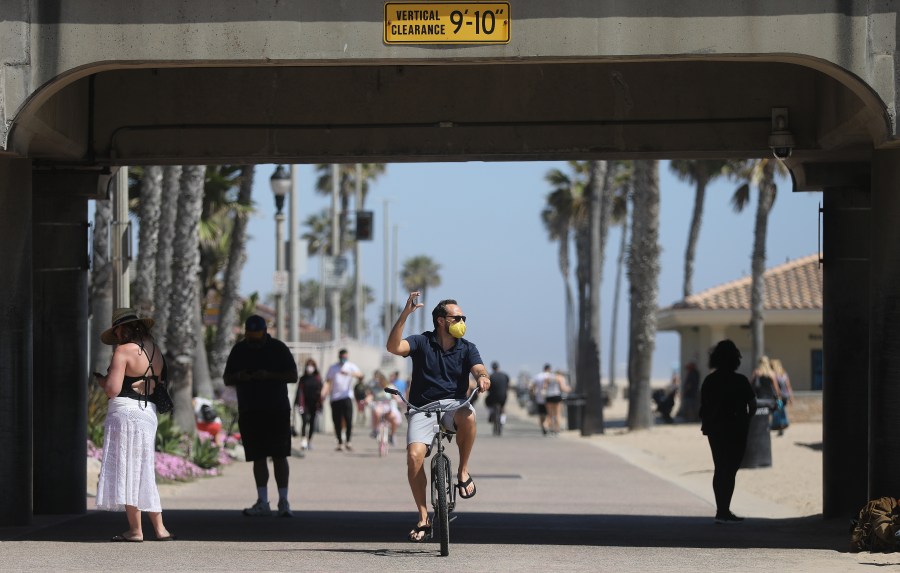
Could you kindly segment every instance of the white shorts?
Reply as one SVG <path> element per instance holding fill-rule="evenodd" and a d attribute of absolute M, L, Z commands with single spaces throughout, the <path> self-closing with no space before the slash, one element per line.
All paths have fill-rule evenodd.
<path fill-rule="evenodd" d="M 407 445 L 414 443 L 422 443 L 430 446 L 438 432 L 436 416 L 421 412 L 415 412 L 411 410 L 406 414 L 408 423 L 407 436 Z M 442 415 L 440 423 L 443 428 L 451 432 L 455 432 L 454 415 L 465 401 L 464 399 L 446 399 L 436 402 L 444 406 L 453 406 L 453 408 Z M 470 404 L 464 406 L 475 413 L 474 407 Z"/>

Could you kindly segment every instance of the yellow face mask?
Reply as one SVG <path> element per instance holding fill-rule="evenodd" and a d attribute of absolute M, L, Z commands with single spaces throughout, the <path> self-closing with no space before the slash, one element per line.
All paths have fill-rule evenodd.
<path fill-rule="evenodd" d="M 461 319 L 449 326 L 449 333 L 456 338 L 461 338 L 465 335 L 466 331 L 466 324 Z"/>

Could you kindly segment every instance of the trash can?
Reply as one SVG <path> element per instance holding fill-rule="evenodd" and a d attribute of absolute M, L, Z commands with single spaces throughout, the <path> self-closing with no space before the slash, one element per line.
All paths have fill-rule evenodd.
<path fill-rule="evenodd" d="M 567 430 L 580 430 L 583 416 L 583 412 L 586 404 L 586 400 L 584 396 L 580 394 L 569 394 L 565 399 L 567 410 Z"/>
<path fill-rule="evenodd" d="M 756 411 L 750 422 L 746 449 L 740 468 L 770 467 L 772 463 L 771 448 L 771 437 L 769 427 L 769 421 L 771 410 L 774 406 L 774 401 L 766 399 L 758 399 Z"/>

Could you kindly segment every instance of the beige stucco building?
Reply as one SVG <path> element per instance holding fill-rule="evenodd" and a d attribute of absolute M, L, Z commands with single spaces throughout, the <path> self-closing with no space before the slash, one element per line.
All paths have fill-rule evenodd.
<path fill-rule="evenodd" d="M 795 391 L 821 390 L 823 381 L 822 274 L 818 255 L 814 254 L 769 268 L 765 273 L 764 328 L 764 354 L 772 358 L 779 358 L 790 376 Z M 709 349 L 722 339 L 732 339 L 743 353 L 744 360 L 739 371 L 749 376 L 754 366 L 751 362 L 750 299 L 751 276 L 745 277 L 707 289 L 657 311 L 659 331 L 676 331 L 680 337 L 680 360 L 682 365 L 696 361 L 702 377 L 708 373 L 707 358 Z"/>

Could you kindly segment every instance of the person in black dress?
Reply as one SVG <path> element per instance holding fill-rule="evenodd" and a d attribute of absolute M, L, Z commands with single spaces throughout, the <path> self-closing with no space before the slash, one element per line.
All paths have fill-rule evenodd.
<path fill-rule="evenodd" d="M 723 340 L 717 344 L 710 355 L 709 366 L 712 371 L 705 379 L 701 388 L 701 402 L 700 413 L 702 433 L 708 437 L 714 463 L 713 486 L 717 509 L 715 523 L 731 523 L 744 521 L 731 512 L 730 506 L 735 486 L 735 478 L 745 452 L 750 421 L 756 410 L 756 397 L 748 379 L 743 375 L 736 372 L 742 357 L 735 344 L 730 340 Z"/>
<path fill-rule="evenodd" d="M 301 448 L 305 450 L 310 448 L 315 427 L 316 417 L 322 406 L 321 396 L 323 385 L 322 379 L 315 360 L 310 357 L 306 362 L 299 381 L 299 388 L 296 396 L 295 405 L 302 406 L 302 435 Z"/>

